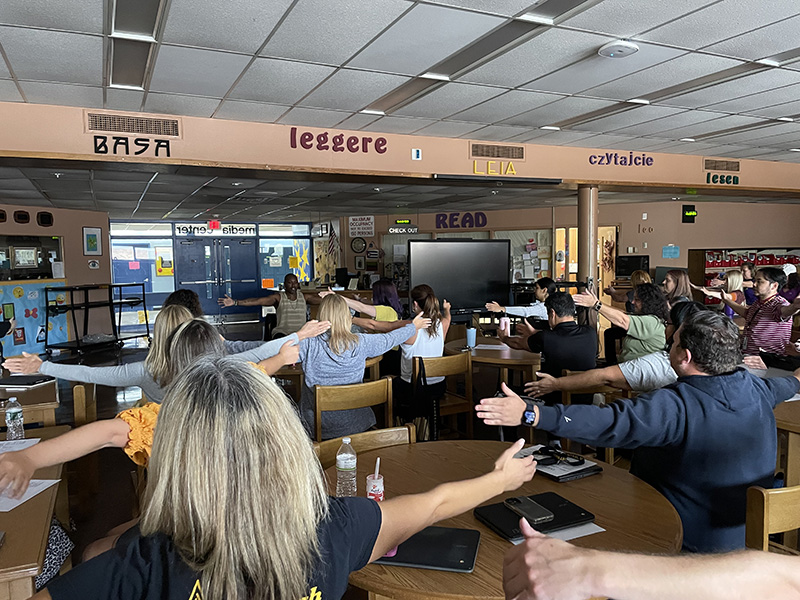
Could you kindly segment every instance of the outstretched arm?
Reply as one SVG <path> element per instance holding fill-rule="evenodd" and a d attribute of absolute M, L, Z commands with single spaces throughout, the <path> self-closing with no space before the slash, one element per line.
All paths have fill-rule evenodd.
<path fill-rule="evenodd" d="M 113 418 L 87 424 L 50 440 L 46 440 L 24 450 L 0 454 L 0 491 L 8 488 L 12 497 L 19 497 L 26 490 L 34 472 L 38 469 L 73 460 L 105 447 L 125 447 L 128 442 L 130 426 L 120 418 Z"/>
<path fill-rule="evenodd" d="M 282 366 L 296 363 L 299 359 L 299 346 L 292 338 L 284 343 L 279 351 L 276 355 L 261 361 L 258 364 L 268 375 L 273 376 Z"/>
<path fill-rule="evenodd" d="M 518 440 L 500 456 L 491 472 L 477 478 L 442 484 L 425 493 L 401 496 L 379 503 L 382 515 L 381 528 L 370 558 L 371 562 L 382 556 L 392 548 L 429 525 L 462 513 L 501 493 L 516 489 L 533 477 L 536 465 L 532 458 L 515 459 L 513 455 L 522 448 L 525 440 Z"/>
<path fill-rule="evenodd" d="M 613 324 L 627 331 L 630 323 L 628 315 L 624 312 L 610 306 L 601 303 L 599 313 L 605 317 Z M 598 302 L 597 298 L 592 292 L 584 291 L 584 292 L 572 295 L 576 305 L 594 309 Z"/>
<path fill-rule="evenodd" d="M 627 390 L 632 389 L 627 381 L 618 365 L 613 365 L 605 368 L 595 369 L 572 375 L 557 378 L 545 373 L 536 373 L 540 380 L 525 383 L 525 392 L 535 398 L 555 391 L 574 391 L 593 388 L 605 385 Z"/>
<path fill-rule="evenodd" d="M 734 296 L 721 290 L 716 290 L 703 287 L 693 286 L 694 288 L 699 290 L 706 296 L 719 299 L 727 306 L 731 308 L 734 312 L 740 316 L 744 317 L 749 307 L 736 303 L 734 300 Z"/>
<path fill-rule="evenodd" d="M 387 333 L 403 327 L 413 321 L 408 320 L 399 320 L 391 322 L 385 321 L 377 321 L 373 319 L 355 317 L 351 320 L 354 324 L 366 330 L 381 333 Z"/>
<path fill-rule="evenodd" d="M 237 300 L 230 297 L 226 294 L 223 298 L 218 298 L 218 304 L 223 307 L 238 306 L 255 306 L 259 305 L 264 306 L 276 306 L 280 300 L 280 294 L 275 293 L 265 297 L 251 298 Z"/>

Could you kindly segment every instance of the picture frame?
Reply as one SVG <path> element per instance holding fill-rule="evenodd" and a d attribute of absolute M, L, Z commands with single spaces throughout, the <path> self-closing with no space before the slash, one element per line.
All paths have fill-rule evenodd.
<path fill-rule="evenodd" d="M 365 257 L 363 256 L 356 256 L 355 259 L 355 268 L 357 271 L 361 271 L 365 270 Z"/>
<path fill-rule="evenodd" d="M 102 229 L 98 227 L 82 227 L 83 237 L 83 256 L 102 256 Z"/>

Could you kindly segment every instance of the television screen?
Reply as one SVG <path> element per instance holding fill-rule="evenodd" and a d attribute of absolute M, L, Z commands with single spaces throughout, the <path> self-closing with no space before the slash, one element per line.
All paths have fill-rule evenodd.
<path fill-rule="evenodd" d="M 486 302 L 494 300 L 502 304 L 509 302 L 511 269 L 509 240 L 408 240 L 410 288 L 423 284 L 430 285 L 441 302 L 445 298 L 451 303 L 453 313 L 479 312 L 485 310 Z"/>
<path fill-rule="evenodd" d="M 616 257 L 615 264 L 615 278 L 629 278 L 635 270 L 642 270 L 649 273 L 649 255 L 622 255 Z"/>

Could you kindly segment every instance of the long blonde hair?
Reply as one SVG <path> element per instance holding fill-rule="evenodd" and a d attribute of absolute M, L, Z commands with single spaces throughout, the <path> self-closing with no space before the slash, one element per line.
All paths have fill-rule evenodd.
<path fill-rule="evenodd" d="M 648 272 L 643 270 L 635 270 L 631 275 L 631 285 L 634 289 L 639 285 L 646 283 L 652 283 L 652 280 Z"/>
<path fill-rule="evenodd" d="M 149 351 L 145 361 L 145 367 L 157 384 L 162 387 L 167 385 L 171 376 L 171 371 L 168 356 L 168 340 L 175 329 L 183 323 L 192 319 L 192 313 L 186 308 L 179 305 L 170 305 L 162 309 L 156 317 L 153 330 L 153 336 Z"/>
<path fill-rule="evenodd" d="M 205 356 L 220 357 L 226 354 L 224 342 L 213 326 L 201 318 L 194 318 L 179 325 L 170 335 L 167 342 L 167 364 L 162 387 L 170 384 L 185 370 L 199 358 Z"/>
<path fill-rule="evenodd" d="M 299 598 L 308 595 L 306 590 L 312 567 L 319 554 L 317 527 L 327 515 L 327 494 L 322 470 L 311 443 L 290 401 L 271 379 L 244 362 L 228 357 L 205 357 L 196 362 L 177 378 L 164 400 L 154 437 L 141 529 L 142 535 L 165 534 L 170 538 L 186 563 L 200 574 L 203 597 L 207 600 L 219 600 Z"/>
<path fill-rule="evenodd" d="M 421 284 L 413 288 L 410 293 L 412 308 L 415 301 L 422 312 L 424 317 L 431 319 L 431 324 L 426 330 L 429 336 L 432 337 L 436 334 L 438 324 L 442 319 L 442 314 L 440 310 L 439 302 L 435 295 L 433 290 L 429 285 Z M 411 314 L 412 318 L 416 315 Z"/>
<path fill-rule="evenodd" d="M 328 320 L 331 324 L 328 342 L 329 346 L 336 354 L 340 354 L 357 345 L 359 341 L 358 336 L 351 332 L 352 321 L 350 311 L 344 298 L 336 294 L 329 294 L 322 299 L 319 310 L 318 315 L 319 320 L 323 321 Z"/>
<path fill-rule="evenodd" d="M 737 269 L 726 271 L 726 292 L 731 293 L 737 291 L 743 292 L 743 274 L 741 270 Z"/>

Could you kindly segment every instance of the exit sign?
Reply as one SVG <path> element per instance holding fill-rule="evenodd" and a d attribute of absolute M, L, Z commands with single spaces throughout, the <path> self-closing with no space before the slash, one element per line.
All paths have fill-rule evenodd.
<path fill-rule="evenodd" d="M 221 227 L 221 222 L 218 220 L 213 220 L 209 221 L 208 226 L 209 230 L 219 230 Z"/>
<path fill-rule="evenodd" d="M 410 219 L 396 219 L 395 222 L 395 224 L 400 225 L 407 225 L 411 223 Z"/>
<path fill-rule="evenodd" d="M 695 219 L 698 214 L 696 210 L 695 205 L 683 205 L 682 218 L 682 223 L 695 223 Z"/>

